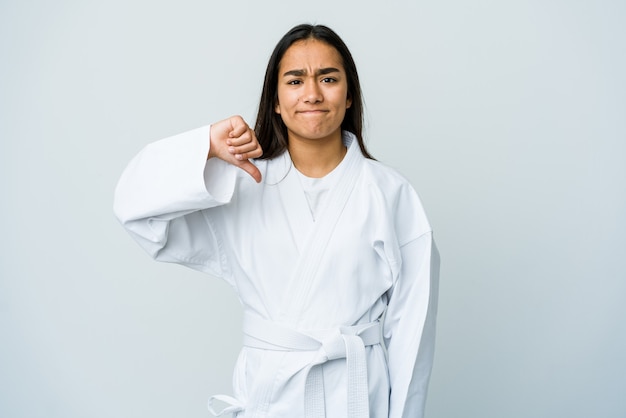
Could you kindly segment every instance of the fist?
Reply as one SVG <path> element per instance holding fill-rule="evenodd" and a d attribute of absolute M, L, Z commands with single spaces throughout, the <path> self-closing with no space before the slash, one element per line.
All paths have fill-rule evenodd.
<path fill-rule="evenodd" d="M 254 132 L 241 116 L 233 116 L 210 126 L 210 147 L 207 159 L 214 158 L 219 158 L 244 170 L 258 182 L 261 182 L 261 174 L 258 168 L 248 159 L 261 157 L 263 152 Z"/>

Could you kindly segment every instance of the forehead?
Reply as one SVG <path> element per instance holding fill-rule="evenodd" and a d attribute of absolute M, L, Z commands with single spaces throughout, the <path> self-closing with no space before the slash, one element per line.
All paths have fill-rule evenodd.
<path fill-rule="evenodd" d="M 342 57 L 334 47 L 322 41 L 314 39 L 307 39 L 294 42 L 285 52 L 280 62 L 279 69 L 280 72 L 296 69 L 312 69 L 334 67 L 344 71 Z"/>

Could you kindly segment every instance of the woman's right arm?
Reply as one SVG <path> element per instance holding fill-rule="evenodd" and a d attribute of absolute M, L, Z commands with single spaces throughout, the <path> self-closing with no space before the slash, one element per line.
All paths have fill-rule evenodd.
<path fill-rule="evenodd" d="M 247 159 L 260 156 L 262 151 L 253 132 L 241 118 L 236 116 L 214 124 L 160 140 L 145 147 L 129 164 L 121 176 L 115 191 L 114 213 L 135 240 L 154 258 L 161 261 L 176 262 L 216 275 L 222 275 L 216 250 L 219 246 L 219 238 L 215 235 L 210 222 L 200 211 L 229 203 L 235 188 L 239 167 L 247 172 L 258 182 L 261 178 L 260 171 Z"/>

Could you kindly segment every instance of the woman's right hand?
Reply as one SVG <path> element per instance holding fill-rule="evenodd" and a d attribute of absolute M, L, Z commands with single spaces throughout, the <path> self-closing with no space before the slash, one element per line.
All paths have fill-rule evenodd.
<path fill-rule="evenodd" d="M 261 181 L 261 174 L 259 169 L 248 159 L 262 157 L 263 151 L 254 132 L 241 116 L 233 116 L 210 126 L 210 148 L 207 159 L 215 157 L 223 160 L 242 169 L 255 179 L 257 183 Z"/>

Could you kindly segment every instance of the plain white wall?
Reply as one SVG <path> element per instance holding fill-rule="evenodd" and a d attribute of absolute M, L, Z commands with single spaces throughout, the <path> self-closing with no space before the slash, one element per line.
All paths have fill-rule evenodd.
<path fill-rule="evenodd" d="M 0 1 L 0 291 L 0 417 L 206 417 L 205 402 L 210 394 L 230 391 L 231 368 L 241 344 L 238 301 L 226 284 L 178 266 L 153 263 L 128 237 L 112 216 L 112 191 L 127 160 L 148 142 L 238 113 L 253 121 L 267 58 L 281 35 L 298 22 L 324 23 L 334 28 L 350 47 L 359 67 L 368 113 L 368 143 L 375 156 L 409 176 L 421 195 L 436 232 L 442 263 L 438 344 L 428 406 L 428 418 L 624 417 L 626 378 L 626 189 L 626 3 L 618 1 L 463 1 L 315 2 L 109 1 Z"/>

